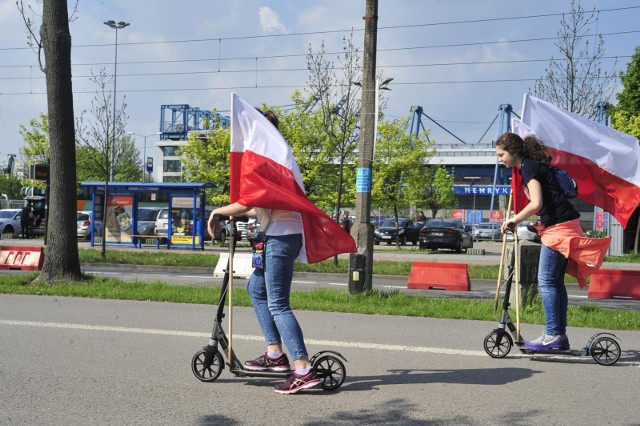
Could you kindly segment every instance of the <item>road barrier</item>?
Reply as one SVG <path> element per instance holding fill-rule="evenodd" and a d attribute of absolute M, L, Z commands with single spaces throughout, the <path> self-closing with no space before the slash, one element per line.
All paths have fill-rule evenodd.
<path fill-rule="evenodd" d="M 632 270 L 620 270 L 600 269 L 592 275 L 588 290 L 588 298 L 592 298 L 609 299 L 619 297 L 630 298 L 634 300 L 640 300 L 640 271 Z"/>
<path fill-rule="evenodd" d="M 407 288 L 412 289 L 441 289 L 453 291 L 470 291 L 470 281 L 467 266 L 466 264 L 423 262 L 413 262 L 412 267 L 408 281 Z"/>
<path fill-rule="evenodd" d="M 44 262 L 44 248 L 42 247 L 14 246 L 0 246 L 0 269 L 31 270 L 29 271 L 41 270 Z"/>

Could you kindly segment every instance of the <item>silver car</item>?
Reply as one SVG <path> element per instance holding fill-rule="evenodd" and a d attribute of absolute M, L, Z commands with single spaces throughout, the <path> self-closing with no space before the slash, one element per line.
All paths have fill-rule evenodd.
<path fill-rule="evenodd" d="M 21 209 L 4 209 L 0 211 L 0 234 L 9 238 L 19 234 L 21 230 Z"/>
<path fill-rule="evenodd" d="M 528 229 L 528 225 L 532 222 L 528 221 L 523 221 L 518 225 L 517 230 L 518 240 L 527 240 L 540 243 L 540 238 L 538 234 L 533 232 Z M 507 241 L 513 241 L 514 239 L 512 233 L 507 233 Z"/>
<path fill-rule="evenodd" d="M 472 236 L 474 241 L 485 240 L 493 240 L 495 241 L 502 240 L 502 236 L 499 223 L 481 223 L 473 226 Z"/>

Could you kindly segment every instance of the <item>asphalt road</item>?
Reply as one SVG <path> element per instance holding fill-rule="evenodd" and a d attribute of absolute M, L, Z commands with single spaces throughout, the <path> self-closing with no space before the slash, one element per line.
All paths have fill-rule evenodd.
<path fill-rule="evenodd" d="M 545 425 L 588 424 L 637 425 L 640 418 L 637 389 L 640 360 L 640 332 L 615 332 L 621 340 L 622 358 L 615 366 L 600 366 L 589 357 L 553 357 L 521 355 L 515 348 L 505 359 L 492 359 L 483 352 L 483 339 L 495 326 L 494 322 L 469 321 L 297 311 L 311 353 L 326 349 L 337 350 L 346 357 L 347 380 L 338 391 L 312 390 L 289 397 L 272 392 L 273 380 L 234 377 L 226 370 L 214 383 L 200 383 L 189 370 L 192 356 L 208 341 L 213 311 L 211 306 L 182 304 L 11 295 L 0 295 L 0 425 L 269 425 L 276 424 L 309 425 L 341 424 L 356 425 Z M 252 309 L 236 307 L 233 312 L 234 348 L 242 359 L 254 357 L 264 349 Z M 574 348 L 582 346 L 596 330 L 570 328 L 568 333 Z M 541 326 L 522 325 L 525 338 L 538 335 Z"/>

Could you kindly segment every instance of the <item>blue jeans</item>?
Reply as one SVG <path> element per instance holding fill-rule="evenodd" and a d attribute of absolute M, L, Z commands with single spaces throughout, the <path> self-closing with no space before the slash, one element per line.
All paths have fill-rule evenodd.
<path fill-rule="evenodd" d="M 541 296 L 546 319 L 546 325 L 545 334 L 552 336 L 566 334 L 568 301 L 567 292 L 564 281 L 564 277 L 568 261 L 562 254 L 543 245 L 542 243 L 539 261 L 538 280 L 538 284 Z"/>
<path fill-rule="evenodd" d="M 294 360 L 308 356 L 304 342 L 302 330 L 290 307 L 290 294 L 294 263 L 302 245 L 302 234 L 293 234 L 282 236 L 267 236 L 264 266 L 265 269 L 255 269 L 248 282 L 248 291 L 259 323 L 267 345 L 278 345 L 284 342 Z"/>

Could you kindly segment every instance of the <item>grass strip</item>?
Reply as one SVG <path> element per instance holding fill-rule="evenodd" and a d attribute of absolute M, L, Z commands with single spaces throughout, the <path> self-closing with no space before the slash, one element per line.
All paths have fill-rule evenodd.
<path fill-rule="evenodd" d="M 386 293 L 377 291 L 352 295 L 347 292 L 338 290 L 319 289 L 317 290 L 292 292 L 291 302 L 293 309 L 332 312 L 423 317 L 491 321 L 497 321 L 498 315 L 493 313 L 493 300 L 476 300 L 439 297 L 412 296 L 397 292 Z M 220 288 L 214 288 L 190 286 L 175 286 L 163 283 L 127 282 L 111 278 L 89 277 L 78 283 L 57 282 L 53 286 L 41 283 L 31 284 L 38 274 L 26 274 L 8 275 L 0 277 L 0 293 L 13 294 L 79 297 L 145 301 L 203 304 L 213 305 L 218 302 L 220 295 Z M 640 330 L 640 311 L 608 309 L 593 305 L 570 306 L 568 313 L 568 324 L 573 327 L 585 327 L 612 330 Z M 544 324 L 544 313 L 540 304 L 537 303 L 523 309 L 520 322 L 532 324 Z M 234 305 L 247 307 L 252 306 L 246 290 L 234 287 Z"/>

